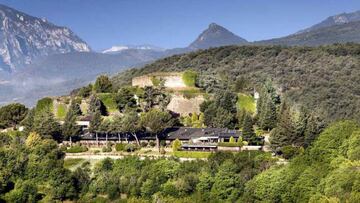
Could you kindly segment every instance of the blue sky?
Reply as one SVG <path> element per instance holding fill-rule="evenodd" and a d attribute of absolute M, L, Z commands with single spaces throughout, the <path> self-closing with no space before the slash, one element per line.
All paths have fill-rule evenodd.
<path fill-rule="evenodd" d="M 360 10 L 360 0 L 354 0 L 246 0 L 126 0 L 0 0 L 1 3 L 37 17 L 44 17 L 56 24 L 66 26 L 70 28 L 90 45 L 95 50 L 102 50 L 113 45 L 128 44 L 152 44 L 166 48 L 185 47 L 190 43 L 207 27 L 209 23 L 214 22 L 223 26 L 238 35 L 250 41 L 266 39 L 284 36 L 290 34 L 319 22 L 329 16 L 340 13 Z"/>

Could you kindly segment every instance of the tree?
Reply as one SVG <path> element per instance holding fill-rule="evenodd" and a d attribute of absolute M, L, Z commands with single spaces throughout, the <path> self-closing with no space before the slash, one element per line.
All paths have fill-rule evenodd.
<path fill-rule="evenodd" d="M 77 120 L 77 116 L 80 115 L 81 115 L 81 111 L 79 105 L 74 102 L 72 102 L 68 111 L 66 115 L 64 120 L 64 124 L 62 126 L 62 132 L 65 140 L 66 140 L 70 137 L 75 136 L 80 134 L 81 130 L 80 126 L 78 126 L 76 122 Z"/>
<path fill-rule="evenodd" d="M 96 95 L 92 95 L 90 98 L 89 106 L 88 108 L 88 112 L 90 115 L 96 113 L 96 112 L 100 112 L 101 115 L 105 116 L 107 115 L 107 111 L 106 107 L 103 103 Z"/>
<path fill-rule="evenodd" d="M 102 119 L 101 115 L 99 111 L 98 111 L 94 113 L 93 113 L 91 117 L 90 125 L 89 130 L 90 132 L 94 133 L 98 131 L 99 131 L 100 127 L 102 123 Z"/>
<path fill-rule="evenodd" d="M 244 119 L 243 130 L 242 135 L 244 140 L 248 142 L 249 144 L 253 144 L 255 141 L 257 137 L 254 131 L 253 125 L 253 121 L 251 115 L 247 114 L 246 114 Z"/>
<path fill-rule="evenodd" d="M 293 120 L 290 108 L 288 107 L 286 102 L 284 101 L 281 106 L 280 112 L 279 119 L 277 126 L 271 133 L 270 140 L 271 146 L 275 151 L 279 151 L 281 147 L 289 145 L 292 145 L 294 138 L 295 135 L 296 137 L 296 130 L 293 123 Z"/>
<path fill-rule="evenodd" d="M 25 142 L 25 145 L 30 148 L 31 148 L 39 144 L 39 142 L 40 144 L 42 139 L 41 137 L 38 133 L 34 132 L 33 132 L 31 133 L 30 133 Z"/>
<path fill-rule="evenodd" d="M 35 109 L 30 109 L 32 110 L 29 110 L 24 119 L 21 123 L 21 124 L 24 128 L 24 132 L 26 136 L 27 135 L 33 130 L 35 114 Z"/>
<path fill-rule="evenodd" d="M 178 139 L 177 139 L 172 142 L 172 146 L 173 152 L 177 151 L 181 148 L 181 144 L 182 145 L 180 140 Z"/>
<path fill-rule="evenodd" d="M 230 143 L 235 143 L 235 140 L 233 136 L 231 136 L 229 140 Z"/>
<path fill-rule="evenodd" d="M 136 98 L 135 100 L 134 95 L 128 88 L 122 87 L 124 88 L 119 89 L 118 93 L 116 95 L 115 100 L 117 104 L 119 111 L 122 112 L 124 111 L 126 107 L 131 108 L 137 107 L 136 106 Z"/>
<path fill-rule="evenodd" d="M 223 91 L 218 91 L 215 96 L 215 105 L 224 109 L 231 113 L 236 113 L 236 109 L 237 95 L 230 91 L 227 90 Z"/>
<path fill-rule="evenodd" d="M 0 123 L 5 127 L 16 127 L 25 117 L 28 111 L 28 109 L 23 105 L 18 103 L 14 103 L 1 107 L 0 110 Z"/>
<path fill-rule="evenodd" d="M 93 89 L 93 85 L 92 84 L 88 84 L 90 85 L 83 87 L 78 90 L 77 95 L 78 96 L 84 98 L 85 98 L 91 95 L 92 89 Z"/>
<path fill-rule="evenodd" d="M 157 146 L 160 153 L 160 145 L 159 134 L 165 130 L 167 128 L 171 127 L 174 123 L 171 115 L 167 112 L 161 111 L 157 109 L 151 109 L 150 111 L 143 114 L 140 119 L 141 119 L 141 125 L 150 133 L 156 137 Z"/>
<path fill-rule="evenodd" d="M 94 85 L 93 88 L 96 93 L 107 93 L 112 91 L 112 84 L 108 76 L 104 75 L 100 75 L 96 80 Z"/>
<path fill-rule="evenodd" d="M 137 131 L 138 133 L 141 129 L 140 119 L 136 111 L 129 109 L 128 108 L 125 112 L 123 117 L 121 121 L 121 128 L 122 132 L 129 133 L 134 137 L 136 141 L 138 146 L 140 146 L 140 142 L 137 136 Z"/>
<path fill-rule="evenodd" d="M 52 112 L 48 109 L 44 109 L 44 110 L 40 112 L 35 116 L 34 121 L 34 129 L 32 129 L 44 138 L 49 139 L 53 139 L 57 141 L 61 141 L 62 140 L 60 124 L 56 121 Z"/>
<path fill-rule="evenodd" d="M 263 99 L 263 103 L 260 107 L 261 109 L 261 113 L 259 116 L 260 124 L 261 128 L 265 130 L 269 130 L 273 129 L 276 125 L 277 119 L 276 105 L 275 104 L 271 98 L 269 94 L 266 94 Z"/>

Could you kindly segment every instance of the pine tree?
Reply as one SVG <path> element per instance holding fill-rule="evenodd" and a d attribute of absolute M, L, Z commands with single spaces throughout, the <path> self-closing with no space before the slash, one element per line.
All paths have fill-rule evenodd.
<path fill-rule="evenodd" d="M 35 116 L 33 130 L 39 134 L 43 138 L 49 139 L 53 139 L 58 141 L 62 140 L 60 124 L 56 121 L 53 114 L 50 110 L 51 109 L 44 109 Z"/>
<path fill-rule="evenodd" d="M 65 140 L 67 140 L 72 136 L 76 136 L 80 134 L 81 130 L 80 126 L 78 126 L 76 122 L 78 114 L 79 115 L 81 115 L 81 111 L 79 105 L 74 102 L 72 102 L 68 111 L 65 117 L 64 123 L 62 127 L 62 132 Z"/>
<path fill-rule="evenodd" d="M 247 113 L 244 119 L 243 132 L 242 131 L 243 139 L 246 141 L 250 144 L 254 143 L 255 142 L 257 137 L 256 136 L 255 131 L 254 133 L 253 122 L 252 117 L 248 114 Z"/>
<path fill-rule="evenodd" d="M 93 112 L 92 117 L 90 123 L 89 131 L 93 133 L 97 132 L 100 128 L 102 121 L 101 113 L 98 111 L 94 113 Z"/>
<path fill-rule="evenodd" d="M 23 121 L 21 123 L 22 126 L 24 126 L 24 131 L 25 135 L 27 135 L 33 130 L 35 114 L 35 109 L 30 109 L 32 110 L 29 110 Z"/>
<path fill-rule="evenodd" d="M 264 99 L 262 106 L 261 114 L 259 118 L 260 120 L 260 124 L 262 129 L 266 130 L 270 130 L 274 128 L 276 126 L 277 118 L 276 106 L 270 96 L 271 95 L 266 95 L 266 97 Z"/>
<path fill-rule="evenodd" d="M 291 145 L 294 139 L 295 134 L 296 136 L 296 131 L 294 126 L 290 108 L 288 107 L 286 102 L 283 102 L 281 107 L 279 120 L 276 128 L 271 132 L 270 139 L 271 146 L 275 151 L 279 151 L 283 146 Z"/>
<path fill-rule="evenodd" d="M 100 112 L 101 115 L 105 116 L 107 115 L 107 111 L 105 106 L 99 98 L 95 95 L 91 95 L 88 109 L 88 112 L 90 115 L 96 113 L 96 112 Z"/>

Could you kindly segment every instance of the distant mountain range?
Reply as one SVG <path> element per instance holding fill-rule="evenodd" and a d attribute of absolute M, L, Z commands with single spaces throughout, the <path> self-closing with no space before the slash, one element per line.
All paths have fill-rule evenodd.
<path fill-rule="evenodd" d="M 180 54 L 207 48 L 231 45 L 272 44 L 285 45 L 306 45 L 310 46 L 328 44 L 339 42 L 360 42 L 360 11 L 332 16 L 315 25 L 285 37 L 254 42 L 250 42 L 236 35 L 222 26 L 212 23 L 188 46 L 183 48 L 165 49 L 151 45 L 138 45 L 114 46 L 99 53 L 93 52 L 88 44 L 82 40 L 68 28 L 55 25 L 46 20 L 34 17 L 0 4 L 0 20 L 4 23 L 0 24 L 0 104 L 15 101 L 19 101 L 31 105 L 40 97 L 48 95 L 54 95 L 66 94 L 71 90 L 93 81 L 98 74 L 112 74 L 134 66 L 138 67 L 155 60 L 176 54 Z"/>

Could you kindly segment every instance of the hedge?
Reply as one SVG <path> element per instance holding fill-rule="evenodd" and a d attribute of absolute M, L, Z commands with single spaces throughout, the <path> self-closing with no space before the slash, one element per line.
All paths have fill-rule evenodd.
<path fill-rule="evenodd" d="M 218 146 L 227 147 L 242 147 L 243 145 L 243 143 L 233 142 L 234 143 L 228 142 L 220 142 L 219 141 Z"/>
<path fill-rule="evenodd" d="M 66 153 L 79 153 L 88 151 L 88 148 L 85 146 L 75 145 L 77 146 L 73 146 L 66 150 Z"/>

